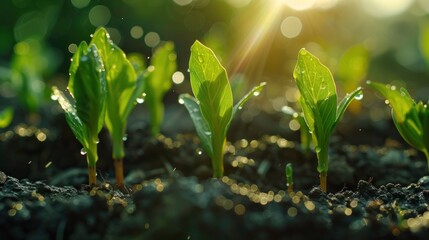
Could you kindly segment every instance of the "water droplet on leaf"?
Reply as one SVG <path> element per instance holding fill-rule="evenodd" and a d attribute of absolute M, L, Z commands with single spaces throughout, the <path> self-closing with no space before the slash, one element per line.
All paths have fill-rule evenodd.
<path fill-rule="evenodd" d="M 53 101 L 57 101 L 58 100 L 58 96 L 54 94 L 53 95 L 52 93 L 51 98 Z"/>
<path fill-rule="evenodd" d="M 181 98 L 178 99 L 179 104 L 184 104 L 184 100 Z"/>
<path fill-rule="evenodd" d="M 126 137 L 128 137 L 127 134 L 125 134 L 122 139 L 123 141 L 127 141 L 128 138 Z"/>
<path fill-rule="evenodd" d="M 363 99 L 363 95 L 364 94 L 361 93 L 357 94 L 354 98 L 354 99 L 359 101 Z"/>
<path fill-rule="evenodd" d="M 84 148 L 83 147 L 80 151 L 81 156 L 82 155 L 86 155 L 87 153 L 86 149 Z"/>
<path fill-rule="evenodd" d="M 259 96 L 260 95 L 260 91 L 256 91 L 252 94 L 255 96 Z"/>

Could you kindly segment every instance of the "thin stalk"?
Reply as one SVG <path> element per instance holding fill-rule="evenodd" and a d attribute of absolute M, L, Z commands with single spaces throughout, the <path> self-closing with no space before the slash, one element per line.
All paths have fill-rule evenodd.
<path fill-rule="evenodd" d="M 125 156 L 124 147 L 124 141 L 122 136 L 123 136 L 125 131 L 121 131 L 120 134 L 115 134 L 116 137 L 114 137 L 113 142 L 113 152 L 112 157 L 114 161 L 115 174 L 116 184 L 118 188 L 123 189 L 125 185 L 124 184 L 123 157 Z"/>
<path fill-rule="evenodd" d="M 328 162 L 328 148 L 327 144 L 325 145 L 320 147 L 320 146 L 316 148 L 316 152 L 318 160 L 318 164 L 317 169 L 320 174 L 319 173 L 320 182 L 320 186 L 323 192 L 327 193 L 327 182 Z"/>
<path fill-rule="evenodd" d="M 122 158 L 118 159 L 114 159 L 115 173 L 116 184 L 119 189 L 123 189 L 125 186 L 124 181 L 123 166 L 123 162 Z"/>
<path fill-rule="evenodd" d="M 91 186 L 95 186 L 97 181 L 96 178 L 96 166 L 94 165 L 92 166 L 88 165 L 88 169 L 89 185 Z"/>
<path fill-rule="evenodd" d="M 294 190 L 293 184 L 294 185 L 293 183 L 288 183 L 287 185 L 288 189 L 287 189 L 289 194 L 293 192 Z"/>
<path fill-rule="evenodd" d="M 214 149 L 213 150 L 212 169 L 213 167 L 213 178 L 219 178 L 223 177 L 224 167 L 223 168 L 224 149 L 226 142 L 226 138 L 223 142 L 223 143 L 220 148 L 221 148 L 220 150 Z"/>
<path fill-rule="evenodd" d="M 322 174 L 321 172 L 319 176 L 320 180 L 320 185 L 321 189 L 325 194 L 327 191 L 327 172 L 322 172 Z"/>

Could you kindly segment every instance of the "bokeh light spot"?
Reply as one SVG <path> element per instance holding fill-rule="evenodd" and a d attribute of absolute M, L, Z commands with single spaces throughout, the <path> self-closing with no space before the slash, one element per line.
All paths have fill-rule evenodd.
<path fill-rule="evenodd" d="M 185 77 L 183 73 L 179 71 L 177 71 L 172 75 L 172 79 L 173 83 L 178 84 L 184 83 L 183 82 Z"/>
<path fill-rule="evenodd" d="M 150 47 L 154 47 L 158 45 L 160 42 L 160 37 L 157 33 L 153 32 L 148 32 L 144 38 L 144 41 L 146 45 Z"/>
<path fill-rule="evenodd" d="M 192 4 L 192 0 L 173 0 L 177 5 L 181 6 L 185 6 L 190 4 L 191 2 Z"/>
<path fill-rule="evenodd" d="M 318 0 L 276 0 L 281 3 L 282 3 L 295 10 L 300 11 L 309 9 L 313 7 L 317 1 Z"/>
<path fill-rule="evenodd" d="M 77 45 L 73 43 L 68 46 L 68 51 L 71 53 L 75 53 L 77 50 Z"/>
<path fill-rule="evenodd" d="M 288 38 L 294 38 L 298 36 L 301 33 L 302 27 L 303 26 L 301 20 L 298 18 L 293 16 L 289 16 L 282 21 L 281 26 L 281 31 L 284 36 Z"/>
<path fill-rule="evenodd" d="M 71 0 L 72 5 L 77 8 L 83 8 L 87 6 L 90 2 L 90 0 Z"/>
<path fill-rule="evenodd" d="M 92 25 L 96 27 L 103 26 L 104 26 L 110 21 L 111 15 L 110 10 L 105 6 L 101 5 L 97 5 L 92 8 L 89 13 L 89 19 Z"/>
<path fill-rule="evenodd" d="M 132 38 L 136 39 L 140 39 L 143 35 L 144 32 L 142 27 L 138 26 L 133 26 L 130 31 L 130 34 Z"/>
<path fill-rule="evenodd" d="M 414 0 L 397 0 L 393 1 L 389 0 L 361 0 L 363 1 L 359 1 L 367 12 L 375 17 L 388 17 L 400 14 L 401 13 L 408 9 L 408 8 Z"/>

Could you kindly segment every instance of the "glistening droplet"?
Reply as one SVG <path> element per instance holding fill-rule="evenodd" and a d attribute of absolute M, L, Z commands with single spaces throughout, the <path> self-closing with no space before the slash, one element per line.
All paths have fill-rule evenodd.
<path fill-rule="evenodd" d="M 81 155 L 86 155 L 87 153 L 86 149 L 84 148 L 82 148 L 80 152 Z"/>

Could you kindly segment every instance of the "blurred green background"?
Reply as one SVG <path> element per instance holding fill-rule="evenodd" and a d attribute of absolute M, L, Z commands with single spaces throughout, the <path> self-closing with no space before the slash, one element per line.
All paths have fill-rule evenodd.
<path fill-rule="evenodd" d="M 341 95 L 364 83 L 368 79 L 407 87 L 415 98 L 427 100 L 429 96 L 427 87 L 429 72 L 429 1 L 425 0 L 206 0 L 117 0 L 113 1 L 91 0 L 8 0 L 0 2 L 0 109 L 11 105 L 18 109 L 17 114 L 29 114 L 30 123 L 32 113 L 40 112 L 43 104 L 49 104 L 50 86 L 55 85 L 65 88 L 67 81 L 69 60 L 80 41 L 90 41 L 90 36 L 99 25 L 107 28 L 113 40 L 127 53 L 138 52 L 150 57 L 154 49 L 163 41 L 173 41 L 176 47 L 179 70 L 183 75 L 174 81 L 174 88 L 166 100 L 176 102 L 178 94 L 190 91 L 187 69 L 191 45 L 197 38 L 213 49 L 226 67 L 232 83 L 244 81 L 244 89 L 262 81 L 268 82 L 263 100 L 251 104 L 255 108 L 270 113 L 280 112 L 284 105 L 293 105 L 298 98 L 292 74 L 298 50 L 304 47 L 321 59 L 333 72 Z M 370 109 L 374 100 L 382 101 L 369 92 L 361 103 Z M 243 114 L 242 119 L 250 121 L 260 110 Z M 378 111 L 372 111 L 368 115 L 375 120 L 382 117 Z M 360 105 L 351 110 L 359 114 Z"/>

